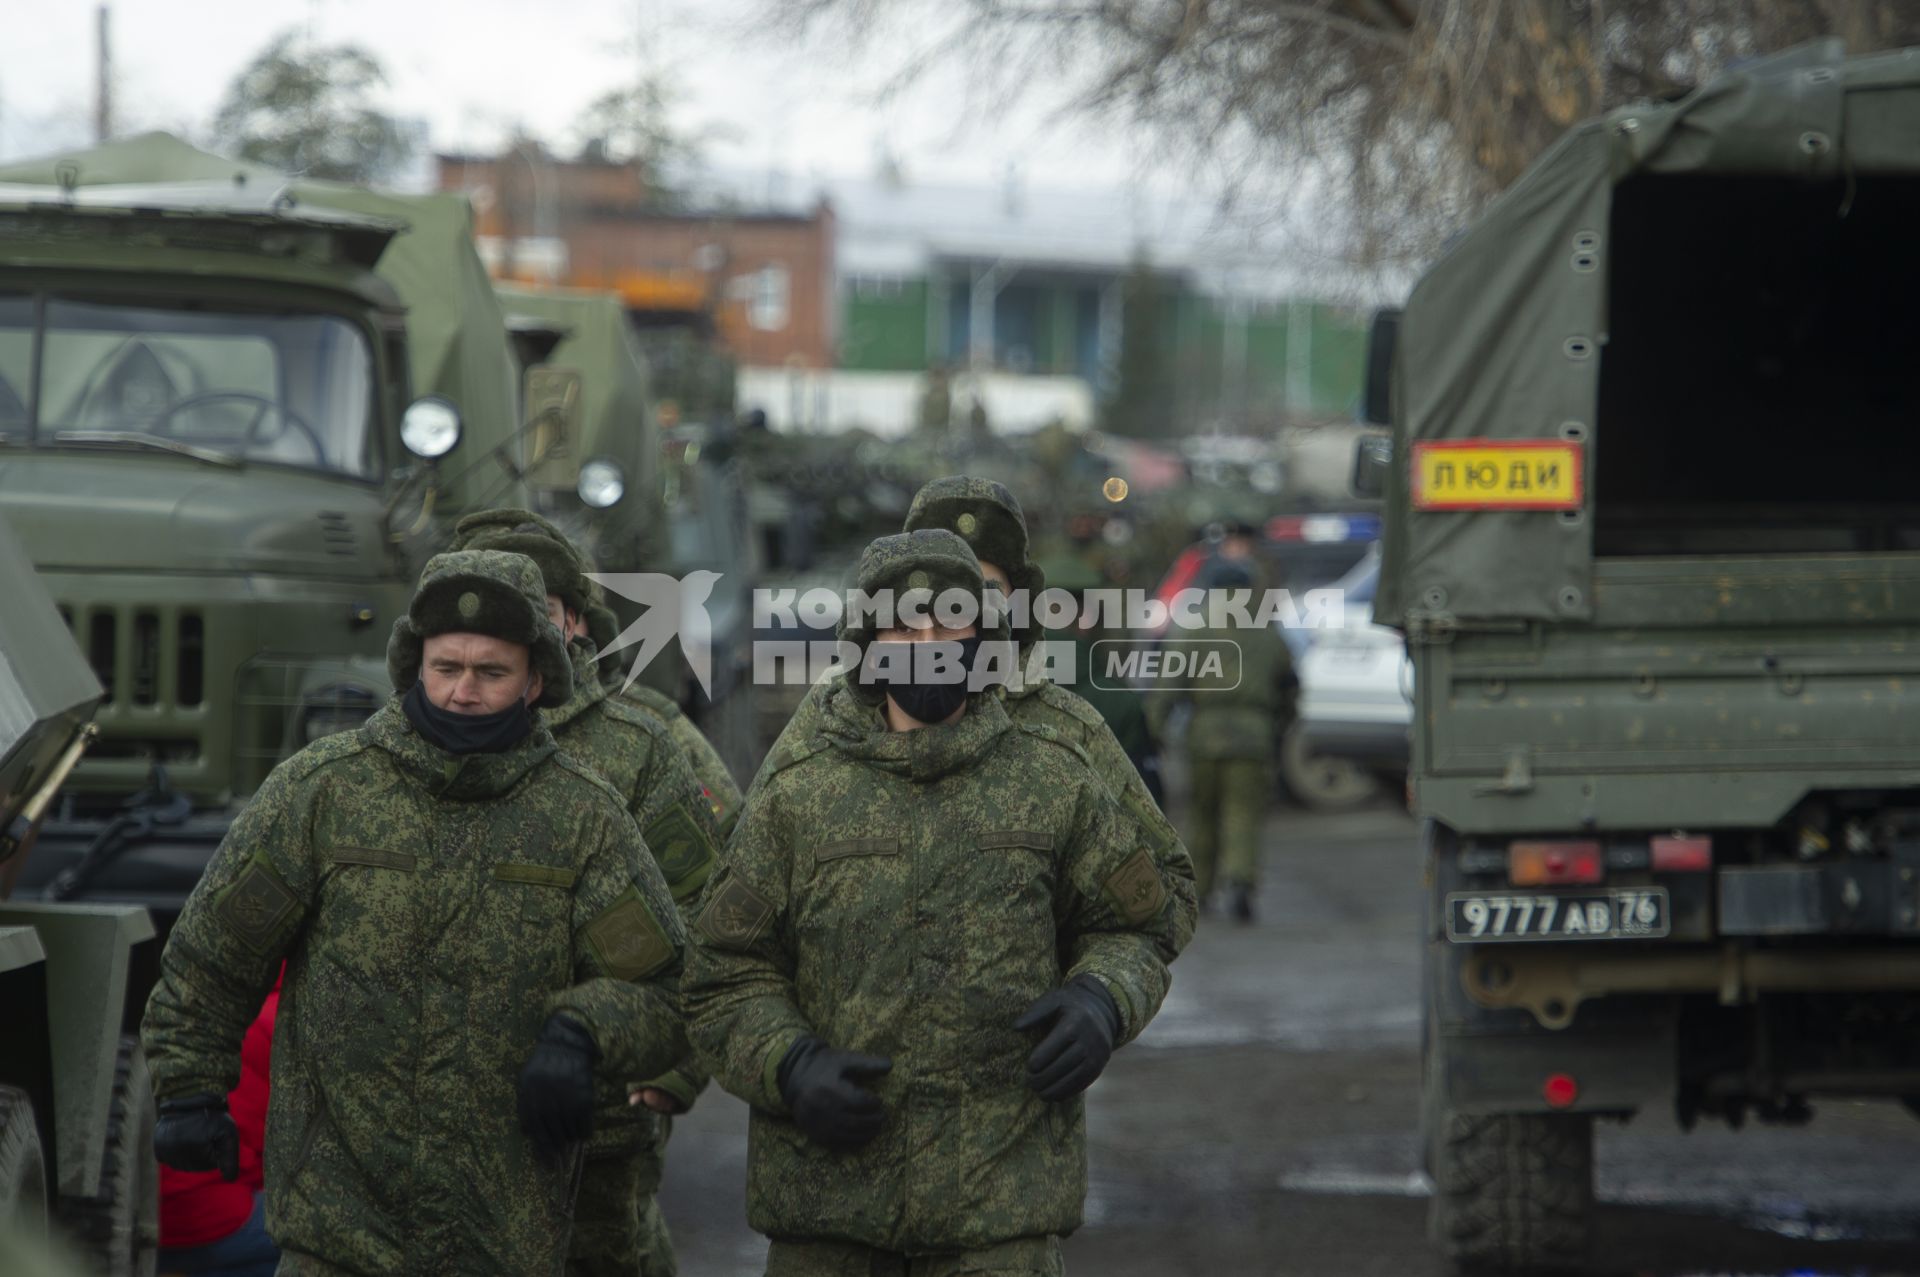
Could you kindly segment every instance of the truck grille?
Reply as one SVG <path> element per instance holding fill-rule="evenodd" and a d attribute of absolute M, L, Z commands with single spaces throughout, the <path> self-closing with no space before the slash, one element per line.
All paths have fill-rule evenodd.
<path fill-rule="evenodd" d="M 91 667 L 105 692 L 105 705 L 196 709 L 203 701 L 205 692 L 205 622 L 198 613 L 151 606 L 106 604 L 79 605 L 62 602 L 58 612 L 85 651 Z"/>

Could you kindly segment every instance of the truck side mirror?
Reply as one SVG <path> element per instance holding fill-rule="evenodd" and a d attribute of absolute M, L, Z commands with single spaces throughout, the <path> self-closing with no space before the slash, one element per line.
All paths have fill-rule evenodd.
<path fill-rule="evenodd" d="M 1400 309 L 1392 308 L 1375 311 L 1369 334 L 1363 415 L 1367 422 L 1378 425 L 1391 425 L 1390 404 L 1391 373 L 1402 313 Z"/>
<path fill-rule="evenodd" d="M 1351 486 L 1354 496 L 1380 500 L 1385 496 L 1388 473 L 1392 463 L 1393 451 L 1392 437 L 1384 433 L 1369 432 L 1358 441 L 1351 479 Z"/>
<path fill-rule="evenodd" d="M 582 377 L 576 370 L 540 365 L 526 369 L 523 382 L 523 398 L 528 437 L 526 456 L 527 471 L 532 484 L 543 489 L 571 491 L 577 486 L 580 462 L 571 444 L 577 438 L 582 416 L 581 395 Z"/>

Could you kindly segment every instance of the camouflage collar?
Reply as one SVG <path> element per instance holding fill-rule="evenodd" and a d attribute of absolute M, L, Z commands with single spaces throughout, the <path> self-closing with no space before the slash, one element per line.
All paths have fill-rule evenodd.
<path fill-rule="evenodd" d="M 408 721 L 396 695 L 373 714 L 364 728 L 369 741 L 392 756 L 404 774 L 437 797 L 459 801 L 473 801 L 499 797 L 514 788 L 531 770 L 556 751 L 555 743 L 540 714 L 536 714 L 534 731 L 516 747 L 499 754 L 450 755 L 422 738 Z"/>
<path fill-rule="evenodd" d="M 600 671 L 596 663 L 598 652 L 590 639 L 574 639 L 567 644 L 574 675 L 573 695 L 561 706 L 541 711 L 541 721 L 553 732 L 558 734 L 583 713 L 609 695 L 609 688 L 600 681 Z"/>
<path fill-rule="evenodd" d="M 841 699 L 866 712 L 859 718 L 846 711 L 831 715 L 823 732 L 828 745 L 847 756 L 917 782 L 933 781 L 970 766 L 991 749 L 1013 724 L 999 698 L 989 692 L 970 696 L 966 713 L 956 723 L 919 728 L 908 732 L 893 732 L 886 728 L 882 713 L 859 704 L 850 694 Z"/>

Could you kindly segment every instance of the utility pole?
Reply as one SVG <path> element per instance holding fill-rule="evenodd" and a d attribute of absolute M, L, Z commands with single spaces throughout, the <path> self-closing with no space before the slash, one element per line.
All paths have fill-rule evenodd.
<path fill-rule="evenodd" d="M 110 7 L 103 3 L 97 8 L 97 41 L 96 90 L 94 121 L 96 142 L 106 142 L 112 135 L 111 68 L 110 39 Z"/>

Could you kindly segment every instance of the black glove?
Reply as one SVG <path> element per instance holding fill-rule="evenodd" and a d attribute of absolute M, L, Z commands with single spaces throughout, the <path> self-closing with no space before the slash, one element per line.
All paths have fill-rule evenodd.
<path fill-rule="evenodd" d="M 601 1054 L 585 1026 L 559 1012 L 550 1017 L 538 1036 L 536 1046 L 519 1074 L 517 1096 L 520 1127 L 532 1140 L 537 1154 L 551 1164 L 561 1161 L 569 1146 L 584 1142 L 591 1131 L 594 1103 L 594 1068 Z"/>
<path fill-rule="evenodd" d="M 835 1151 L 852 1151 L 877 1136 L 886 1117 L 880 1098 L 858 1083 L 885 1075 L 892 1067 L 890 1059 L 834 1049 L 818 1038 L 807 1036 L 796 1041 L 782 1060 L 778 1072 L 778 1087 L 800 1130 L 812 1140 Z"/>
<path fill-rule="evenodd" d="M 225 1181 L 235 1181 L 239 1172 L 239 1136 L 224 1096 L 207 1093 L 198 1094 L 159 1102 L 153 1135 L 156 1160 L 180 1171 L 218 1171 Z"/>
<path fill-rule="evenodd" d="M 1051 1021 L 1052 1027 L 1027 1061 L 1027 1084 L 1047 1101 L 1063 1101 L 1081 1092 L 1099 1076 L 1109 1062 L 1120 1027 L 1120 1014 L 1109 991 L 1095 976 L 1082 975 L 1037 999 L 1014 1023 L 1015 1030 L 1028 1031 L 1044 1027 Z"/>

